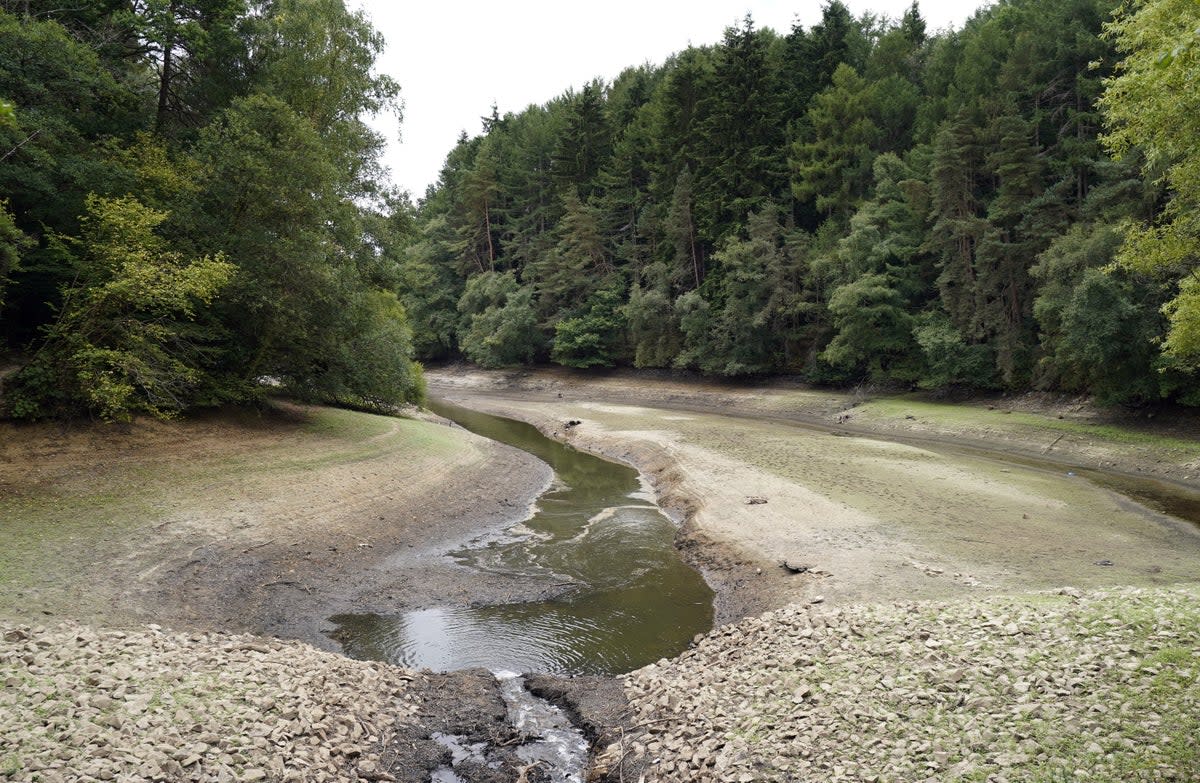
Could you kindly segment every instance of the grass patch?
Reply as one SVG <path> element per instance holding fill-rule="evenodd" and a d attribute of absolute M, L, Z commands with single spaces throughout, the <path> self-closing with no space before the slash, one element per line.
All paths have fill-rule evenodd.
<path fill-rule="evenodd" d="M 0 775 L 6 776 L 10 776 L 19 772 L 24 768 L 24 764 L 20 757 L 14 754 L 9 754 L 0 759 Z"/>
<path fill-rule="evenodd" d="M 1200 455 L 1200 444 L 1193 439 L 1169 437 L 1113 424 L 1089 423 L 1019 411 L 1008 413 L 997 410 L 989 410 L 972 405 L 936 403 L 909 397 L 873 399 L 855 409 L 865 415 L 902 420 L 905 415 L 913 415 L 935 424 L 972 427 L 1001 427 L 1019 432 L 1021 429 L 1076 435 L 1117 445 L 1153 446 L 1170 450 L 1185 455 Z"/>
<path fill-rule="evenodd" d="M 0 485 L 0 581 L 5 603 L 23 601 L 15 593 L 41 586 L 59 594 L 62 583 L 83 579 L 108 556 L 118 556 L 129 548 L 128 540 L 140 530 L 192 508 L 231 506 L 247 493 L 293 481 L 310 481 L 318 471 L 390 457 L 409 475 L 419 475 L 434 463 L 475 448 L 458 431 L 433 423 L 327 408 L 305 409 L 301 421 L 270 426 L 238 426 L 236 418 L 215 420 L 211 429 L 202 421 L 180 422 L 177 436 L 142 438 L 135 433 L 128 443 L 115 439 L 97 451 L 80 450 L 78 455 L 45 463 L 45 468 Z"/>

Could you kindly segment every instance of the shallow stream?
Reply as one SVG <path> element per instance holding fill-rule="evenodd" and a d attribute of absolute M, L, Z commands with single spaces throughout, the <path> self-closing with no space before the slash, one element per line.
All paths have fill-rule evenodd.
<path fill-rule="evenodd" d="M 544 436 L 532 425 L 434 401 L 429 406 L 439 414 L 480 435 L 526 450 L 548 463 L 554 470 L 553 484 L 537 501 L 534 516 L 508 530 L 484 535 L 448 555 L 467 568 L 536 578 L 550 590 L 569 589 L 560 599 L 493 606 L 447 606 L 390 614 L 342 615 L 332 618 L 346 653 L 352 657 L 385 660 L 403 666 L 446 671 L 477 667 L 501 671 L 610 675 L 625 672 L 683 651 L 694 636 L 712 628 L 712 592 L 698 573 L 683 562 L 673 544 L 676 527 L 653 502 L 652 495 L 632 468 L 581 452 Z"/>

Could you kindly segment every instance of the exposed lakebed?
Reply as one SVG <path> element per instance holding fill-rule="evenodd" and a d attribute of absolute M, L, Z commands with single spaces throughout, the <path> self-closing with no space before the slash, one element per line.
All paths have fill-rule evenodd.
<path fill-rule="evenodd" d="M 532 425 L 435 401 L 430 408 L 475 433 L 526 450 L 548 463 L 555 470 L 552 486 L 538 498 L 532 517 L 512 528 L 482 536 L 448 556 L 469 569 L 533 577 L 549 590 L 568 590 L 553 600 L 486 606 L 448 606 L 387 614 L 340 615 L 332 618 L 346 654 L 356 658 L 377 659 L 404 666 L 445 671 L 474 668 L 569 675 L 622 673 L 683 651 L 693 637 L 712 626 L 712 591 L 697 572 L 684 563 L 673 545 L 677 526 L 660 511 L 634 469 L 571 448 L 544 436 Z"/>

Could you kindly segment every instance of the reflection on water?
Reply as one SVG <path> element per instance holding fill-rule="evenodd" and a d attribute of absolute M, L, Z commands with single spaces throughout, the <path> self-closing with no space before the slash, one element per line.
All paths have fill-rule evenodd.
<path fill-rule="evenodd" d="M 1151 477 L 1137 477 L 1126 474 L 1110 473 L 1084 469 L 1080 469 L 1081 475 L 1101 486 L 1131 498 L 1159 512 L 1200 525 L 1200 493 L 1188 488 Z"/>
<path fill-rule="evenodd" d="M 433 409 L 478 434 L 528 450 L 551 465 L 557 475 L 552 489 L 539 498 L 534 517 L 504 534 L 485 536 L 451 555 L 459 562 L 482 571 L 537 576 L 549 587 L 574 586 L 567 596 L 554 601 L 483 607 L 442 607 L 394 615 L 343 615 L 332 618 L 338 626 L 336 635 L 348 655 L 440 670 L 483 667 L 495 670 L 534 671 L 568 674 L 610 674 L 623 672 L 682 651 L 693 636 L 712 627 L 712 593 L 698 574 L 682 562 L 673 546 L 675 527 L 649 500 L 633 469 L 578 451 L 543 436 L 529 425 L 438 402 Z"/>

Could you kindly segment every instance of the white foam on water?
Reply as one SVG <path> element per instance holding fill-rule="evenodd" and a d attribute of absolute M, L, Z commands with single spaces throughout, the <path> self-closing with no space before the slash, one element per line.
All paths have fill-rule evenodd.
<path fill-rule="evenodd" d="M 528 763 L 541 763 L 545 766 L 553 783 L 582 783 L 588 757 L 588 744 L 581 731 L 575 727 L 560 708 L 532 695 L 525 687 L 523 677 L 511 671 L 493 672 L 500 684 L 502 695 L 508 705 L 510 720 L 518 731 L 537 738 L 517 748 L 517 755 Z"/>

